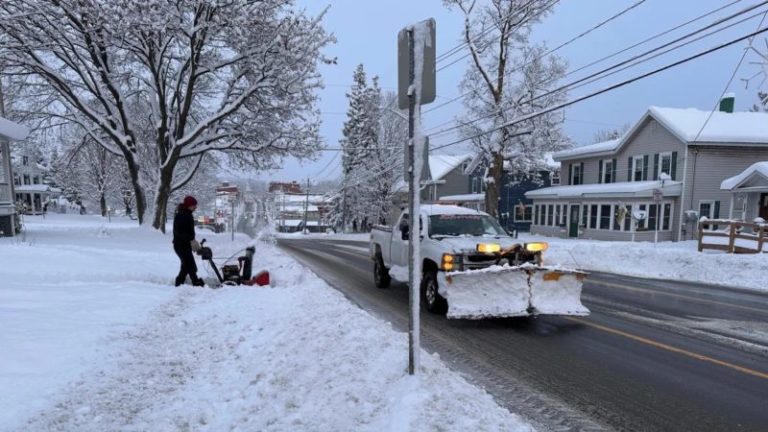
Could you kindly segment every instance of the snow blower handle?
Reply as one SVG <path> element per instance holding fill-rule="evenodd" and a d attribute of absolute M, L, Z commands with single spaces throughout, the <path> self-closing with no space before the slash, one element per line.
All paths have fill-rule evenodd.
<path fill-rule="evenodd" d="M 213 256 L 213 255 L 212 251 L 210 247 L 205 247 L 206 239 L 202 239 L 200 243 L 200 247 L 197 253 L 204 260 L 212 260 Z"/>

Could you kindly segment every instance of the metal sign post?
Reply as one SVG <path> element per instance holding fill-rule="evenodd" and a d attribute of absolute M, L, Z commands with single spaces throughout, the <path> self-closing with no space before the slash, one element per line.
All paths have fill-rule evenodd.
<path fill-rule="evenodd" d="M 654 244 L 658 243 L 658 239 L 659 225 L 661 224 L 660 215 L 661 214 L 660 210 L 661 204 L 663 200 L 663 193 L 661 189 L 653 189 L 653 201 L 656 205 L 656 220 L 654 238 Z"/>
<path fill-rule="evenodd" d="M 409 374 L 414 375 L 419 367 L 420 333 L 418 316 L 420 299 L 421 265 L 419 257 L 420 235 L 420 192 L 419 183 L 423 174 L 429 171 L 423 169 L 424 164 L 428 166 L 427 154 L 422 155 L 422 166 L 416 166 L 414 162 L 419 151 L 424 149 L 421 139 L 421 132 L 417 133 L 416 128 L 421 128 L 420 122 L 415 121 L 416 110 L 423 104 L 432 102 L 435 97 L 435 22 L 433 18 L 405 28 L 398 34 L 398 100 L 401 109 L 408 108 L 408 138 L 405 150 L 405 176 L 409 186 L 409 212 L 410 218 L 409 255 Z M 419 64 L 415 64 L 417 56 L 417 48 Z"/>

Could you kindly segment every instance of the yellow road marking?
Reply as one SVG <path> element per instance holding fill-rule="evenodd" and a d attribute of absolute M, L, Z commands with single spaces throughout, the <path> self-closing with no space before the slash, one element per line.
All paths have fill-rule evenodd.
<path fill-rule="evenodd" d="M 587 278 L 586 280 L 590 283 L 612 287 L 620 288 L 632 291 L 639 291 L 668 296 L 682 298 L 693 301 L 713 304 L 758 312 L 765 313 L 767 309 L 762 309 L 739 305 L 707 299 L 697 298 L 693 296 L 671 293 L 658 290 L 648 289 L 613 283 L 600 281 L 594 281 Z"/>
<path fill-rule="evenodd" d="M 570 317 L 564 317 L 565 319 L 592 327 L 596 328 L 603 331 L 624 337 L 658 348 L 687 356 L 692 358 L 711 363 L 764 379 L 768 379 L 768 373 L 758 371 L 737 365 L 700 354 L 689 351 L 666 344 L 619 330 L 598 324 L 582 319 Z"/>

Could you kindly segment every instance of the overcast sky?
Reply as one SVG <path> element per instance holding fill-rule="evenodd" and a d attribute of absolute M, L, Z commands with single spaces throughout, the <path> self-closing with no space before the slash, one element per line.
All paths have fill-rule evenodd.
<path fill-rule="evenodd" d="M 347 107 L 346 95 L 355 66 L 361 62 L 370 76 L 378 74 L 382 88 L 395 91 L 396 85 L 396 35 L 406 25 L 431 17 L 437 21 L 437 51 L 439 55 L 460 43 L 462 20 L 459 12 L 447 10 L 439 0 L 298 0 L 298 5 L 314 15 L 330 5 L 325 21 L 326 29 L 336 35 L 338 42 L 327 50 L 327 55 L 338 58 L 338 65 L 321 67 L 326 87 L 320 92 L 321 100 L 319 107 L 323 114 L 322 138 L 329 147 L 337 147 Z M 577 145 L 589 144 L 596 131 L 636 122 L 649 106 L 692 107 L 709 110 L 715 106 L 747 45 L 743 42 L 614 91 L 577 104 L 566 109 L 565 131 Z M 558 51 L 559 55 L 567 60 L 572 70 L 732 2 L 711 0 L 647 0 L 632 11 Z M 533 38 L 553 48 L 639 1 L 635 0 L 560 0 L 551 15 L 535 28 Z M 583 95 L 755 31 L 763 16 L 761 15 L 689 46 L 570 93 L 570 99 Z M 266 180 L 316 181 L 336 177 L 340 172 L 340 156 L 328 150 L 315 161 L 286 160 L 283 169 L 264 173 L 259 177 Z M 743 0 L 716 14 L 591 68 L 583 73 L 566 78 L 567 82 L 661 44 L 758 2 Z M 756 92 L 759 79 L 746 88 L 742 80 L 758 71 L 755 55 L 748 55 L 728 91 L 736 93 L 736 110 L 747 110 L 757 102 Z M 460 94 L 458 85 L 469 63 L 466 59 L 438 73 L 436 105 Z M 451 120 L 464 112 L 460 101 L 424 115 L 426 128 Z M 767 33 L 755 39 L 755 46 L 765 51 Z M 454 137 L 442 136 L 432 140 L 433 146 L 452 141 Z M 466 147 L 455 146 L 445 151 L 455 154 L 468 151 Z"/>

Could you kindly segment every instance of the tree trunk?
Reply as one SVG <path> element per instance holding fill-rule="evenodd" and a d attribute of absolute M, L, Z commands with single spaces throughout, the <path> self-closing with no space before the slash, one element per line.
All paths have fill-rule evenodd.
<path fill-rule="evenodd" d="M 134 192 L 136 203 L 136 213 L 139 224 L 143 224 L 146 210 L 146 197 L 145 195 L 139 179 L 139 168 L 134 159 L 132 153 L 126 152 L 124 154 L 129 173 L 129 175 Z"/>
<path fill-rule="evenodd" d="M 175 167 L 175 163 L 169 163 L 161 169 L 159 182 L 155 200 L 153 224 L 154 228 L 159 230 L 164 233 L 167 220 L 167 206 L 172 190 L 173 173 Z"/>
<path fill-rule="evenodd" d="M 101 215 L 102 217 L 106 217 L 108 212 L 105 194 L 104 192 L 101 192 L 100 197 L 100 201 Z"/>
<path fill-rule="evenodd" d="M 499 214 L 499 201 L 503 172 L 503 158 L 501 153 L 496 152 L 491 154 L 491 164 L 489 168 L 488 176 L 486 178 L 485 198 L 486 212 L 498 220 Z"/>

